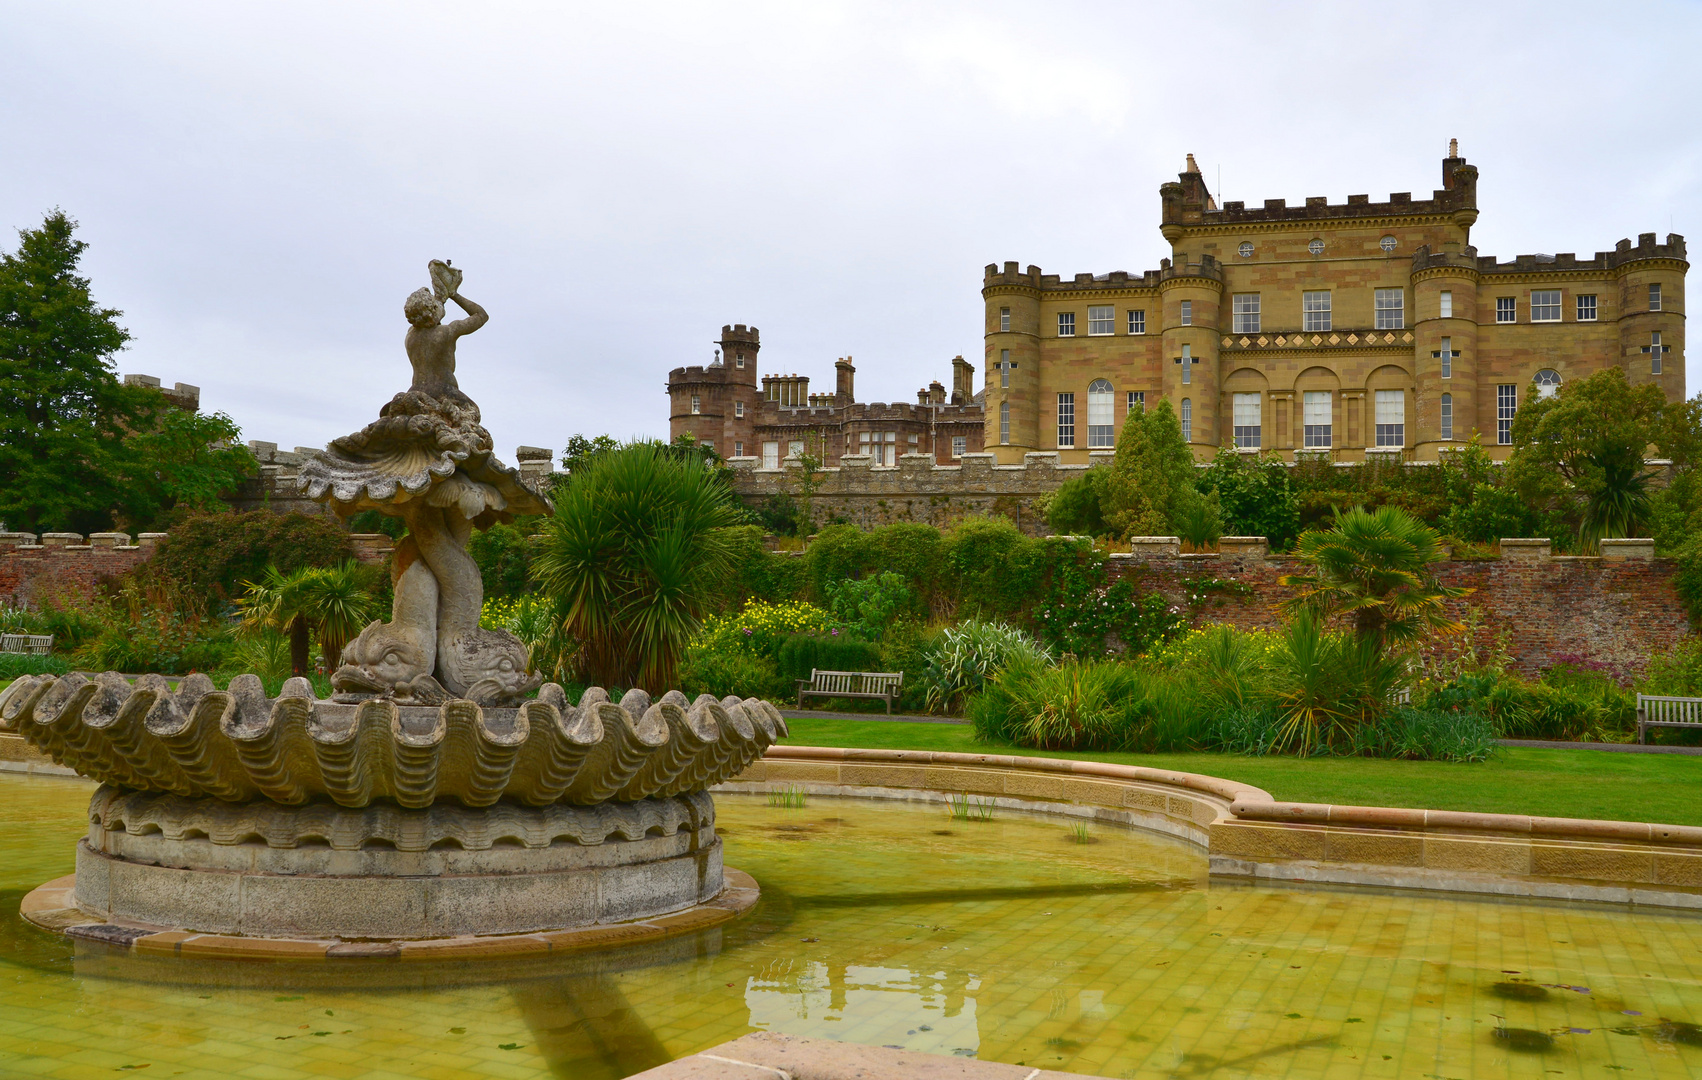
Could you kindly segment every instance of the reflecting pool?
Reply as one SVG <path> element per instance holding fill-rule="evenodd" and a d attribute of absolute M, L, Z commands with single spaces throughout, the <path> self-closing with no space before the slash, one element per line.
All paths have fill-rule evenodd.
<path fill-rule="evenodd" d="M 46 935 L 18 920 L 17 901 L 39 882 L 70 872 L 90 785 L 0 774 L 0 1075 L 298 1079 L 312 1077 L 620 1077 L 761 1028 L 1117 1077 L 1692 1077 L 1702 1066 L 1702 919 L 1689 916 L 1343 889 L 1259 887 L 1207 881 L 1203 856 L 1172 839 L 1095 825 L 1082 837 L 1061 820 L 996 812 L 992 821 L 954 819 L 942 806 L 817 798 L 789 810 L 746 795 L 717 797 L 728 863 L 754 874 L 765 890 L 758 909 L 735 924 L 643 947 L 522 962 L 419 964 L 390 960 L 279 964 L 148 959 Z"/>

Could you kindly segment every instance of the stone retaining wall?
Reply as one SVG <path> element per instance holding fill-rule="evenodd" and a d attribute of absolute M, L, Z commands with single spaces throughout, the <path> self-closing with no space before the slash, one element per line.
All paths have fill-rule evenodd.
<path fill-rule="evenodd" d="M 975 754 L 778 746 L 718 790 L 759 792 L 797 786 L 813 794 L 942 799 L 955 793 L 990 798 L 1001 807 L 1081 816 L 1170 834 L 1191 842 L 1207 856 L 1212 875 L 1284 881 L 1316 882 L 1602 902 L 1702 910 L 1702 828 L 1641 823 L 1279 802 L 1254 786 L 1201 775 L 1105 763 Z"/>

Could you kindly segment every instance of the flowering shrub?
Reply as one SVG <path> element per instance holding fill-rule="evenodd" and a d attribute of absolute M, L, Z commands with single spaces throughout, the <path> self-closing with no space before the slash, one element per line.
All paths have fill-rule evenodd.
<path fill-rule="evenodd" d="M 835 629 L 831 614 L 815 605 L 801 601 L 768 602 L 753 601 L 737 614 L 708 617 L 690 647 L 696 651 L 723 651 L 731 649 L 749 652 L 772 659 L 776 656 L 781 642 L 791 634 Z"/>
<path fill-rule="evenodd" d="M 1147 655 L 1155 665 L 1167 668 L 1195 668 L 1206 662 L 1208 649 L 1215 633 L 1221 633 L 1217 624 L 1184 631 L 1154 646 Z M 1261 669 L 1268 670 L 1277 663 L 1284 648 L 1282 634 L 1267 630 L 1231 630 L 1239 638 L 1253 663 Z"/>
<path fill-rule="evenodd" d="M 1119 643 L 1129 655 L 1140 654 L 1178 632 L 1186 623 L 1186 616 L 1157 593 L 1138 597 L 1134 587 L 1127 579 L 1109 583 L 1103 563 L 1086 558 L 1058 567 L 1043 600 L 1034 611 L 1034 625 L 1043 644 L 1060 654 L 1067 653 L 1083 657 L 1111 655 Z"/>

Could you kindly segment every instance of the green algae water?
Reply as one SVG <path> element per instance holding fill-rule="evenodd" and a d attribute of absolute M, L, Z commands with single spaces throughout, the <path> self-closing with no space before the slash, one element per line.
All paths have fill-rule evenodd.
<path fill-rule="evenodd" d="M 765 892 L 755 912 L 722 928 L 639 947 L 538 960 L 422 965 L 391 960 L 277 964 L 148 958 L 43 934 L 18 919 L 18 899 L 41 882 L 69 872 L 91 786 L 77 781 L 0 775 L 0 1076 L 250 1078 L 620 1077 L 759 1029 L 1116 1077 L 1694 1077 L 1702 1068 L 1702 917 L 1352 890 L 1241 886 L 1207 881 L 1203 856 L 1171 838 L 1095 825 L 1083 836 L 1060 820 L 997 812 L 991 821 L 954 819 L 944 806 L 817 798 L 787 809 L 750 796 L 717 797 L 727 862 L 756 876 Z"/>

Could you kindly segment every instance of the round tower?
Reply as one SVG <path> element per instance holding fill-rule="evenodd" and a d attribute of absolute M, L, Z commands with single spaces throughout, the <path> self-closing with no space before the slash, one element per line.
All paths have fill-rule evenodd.
<path fill-rule="evenodd" d="M 1164 391 L 1183 426 L 1184 435 L 1198 459 L 1210 458 L 1221 443 L 1220 420 L 1224 406 L 1220 403 L 1219 328 L 1222 289 L 1221 270 L 1212 256 L 1202 256 L 1200 262 L 1172 265 L 1169 259 L 1161 260 L 1160 281 Z"/>
<path fill-rule="evenodd" d="M 1474 255 L 1451 252 L 1432 253 L 1423 248 L 1415 255 L 1412 279 L 1415 389 L 1413 446 L 1416 459 L 1435 459 L 1446 447 L 1464 445 L 1479 428 L 1479 411 L 1476 308 L 1479 276 Z M 1487 442 L 1494 443 L 1494 430 L 1491 426 Z"/>
<path fill-rule="evenodd" d="M 1669 402 L 1682 400 L 1685 394 L 1684 349 L 1684 277 L 1688 267 L 1683 236 L 1669 233 L 1666 244 L 1657 244 L 1654 233 L 1641 234 L 1635 247 L 1623 239 L 1609 257 L 1614 264 L 1619 288 L 1618 302 L 1619 362 L 1632 385 L 1654 384 L 1661 387 Z"/>
<path fill-rule="evenodd" d="M 984 271 L 985 331 L 985 447 L 995 453 L 999 464 L 1022 464 L 1026 452 L 1039 449 L 1040 288 L 1041 270 L 1035 265 L 1022 272 L 1013 260 L 1002 267 L 990 263 Z"/>

